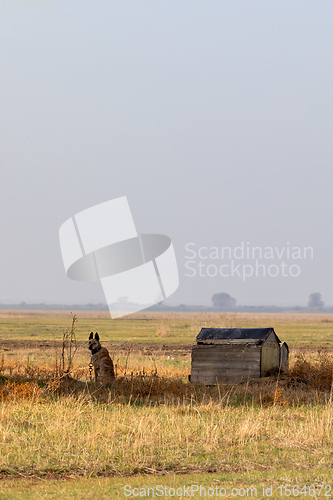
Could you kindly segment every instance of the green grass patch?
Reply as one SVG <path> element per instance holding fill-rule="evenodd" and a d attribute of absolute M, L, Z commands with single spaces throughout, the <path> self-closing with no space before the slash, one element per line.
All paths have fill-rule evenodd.
<path fill-rule="evenodd" d="M 25 500 L 56 499 L 60 498 L 65 499 L 114 500 L 129 498 L 189 498 L 198 499 L 208 497 L 208 493 L 216 493 L 209 498 L 271 498 L 275 500 L 283 498 L 299 496 L 301 498 L 325 498 L 325 494 L 332 494 L 332 476 L 331 471 L 318 468 L 311 470 L 298 469 L 294 470 L 287 468 L 279 471 L 255 471 L 239 473 L 175 474 L 170 474 L 159 476 L 148 474 L 129 477 L 68 478 L 55 480 L 50 478 L 17 478 L 8 480 L 0 479 L 0 500 L 9 500 L 20 499 Z M 307 494 L 298 494 L 305 485 Z M 320 485 L 324 485 L 319 496 Z M 181 495 L 185 491 L 188 495 Z M 271 497 L 266 494 L 272 492 Z M 310 489 L 311 484 L 315 488 Z"/>
<path fill-rule="evenodd" d="M 284 314 L 214 313 L 142 313 L 114 320 L 105 312 L 88 312 L 78 311 L 77 315 L 76 334 L 79 341 L 86 341 L 90 331 L 98 331 L 102 339 L 107 342 L 146 343 L 154 343 L 158 345 L 186 344 L 193 343 L 197 334 L 202 327 L 210 326 L 219 327 L 265 327 L 272 326 L 280 338 L 294 347 L 307 345 L 315 348 L 321 346 L 333 348 L 333 314 Z M 0 311 L 0 338 L 32 341 L 61 339 L 63 331 L 69 327 L 71 322 L 70 312 L 62 311 L 55 312 L 39 311 Z"/>

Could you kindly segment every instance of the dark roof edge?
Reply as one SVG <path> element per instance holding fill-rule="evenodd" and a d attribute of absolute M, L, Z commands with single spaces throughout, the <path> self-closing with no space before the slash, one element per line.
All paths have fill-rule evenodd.
<path fill-rule="evenodd" d="M 198 335 L 197 334 L 196 340 L 207 339 L 257 339 L 266 340 L 272 332 L 276 337 L 278 342 L 281 342 L 279 338 L 276 333 L 272 327 L 266 328 L 202 328 Z"/>

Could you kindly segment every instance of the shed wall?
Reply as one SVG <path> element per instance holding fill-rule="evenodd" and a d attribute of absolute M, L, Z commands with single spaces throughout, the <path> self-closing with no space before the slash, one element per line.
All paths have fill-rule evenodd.
<path fill-rule="evenodd" d="M 206 385 L 214 385 L 218 382 L 231 383 L 238 383 L 249 378 L 260 378 L 260 345 L 253 344 L 249 345 L 231 343 L 222 345 L 193 345 L 192 352 L 191 381 L 204 383 Z"/>
<path fill-rule="evenodd" d="M 262 345 L 261 352 L 261 376 L 263 377 L 273 370 L 279 368 L 280 358 L 280 348 L 279 344 L 278 339 L 273 332 L 266 340 Z"/>
<path fill-rule="evenodd" d="M 289 348 L 286 342 L 282 342 L 281 344 L 280 342 L 280 369 L 282 370 L 286 370 L 288 367 L 289 352 Z"/>

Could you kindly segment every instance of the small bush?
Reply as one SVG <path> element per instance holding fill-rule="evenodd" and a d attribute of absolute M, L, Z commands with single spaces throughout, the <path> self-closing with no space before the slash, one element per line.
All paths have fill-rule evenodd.
<path fill-rule="evenodd" d="M 294 363 L 289 371 L 289 376 L 297 380 L 297 382 L 304 383 L 315 389 L 324 390 L 331 390 L 333 381 L 333 356 L 324 350 L 318 351 L 317 356 L 311 356 L 297 355 Z"/>
<path fill-rule="evenodd" d="M 32 399 L 36 398 L 42 394 L 42 390 L 36 382 L 27 382 L 13 381 L 7 380 L 4 384 L 0 386 L 0 401 L 15 401 L 25 399 Z"/>

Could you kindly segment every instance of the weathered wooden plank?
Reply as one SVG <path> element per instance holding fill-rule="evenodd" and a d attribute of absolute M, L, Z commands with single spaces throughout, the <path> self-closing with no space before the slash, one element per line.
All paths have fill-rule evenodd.
<path fill-rule="evenodd" d="M 235 367 L 231 364 L 226 364 L 221 366 L 215 365 L 205 365 L 197 364 L 192 366 L 192 372 L 196 371 L 205 373 L 210 372 L 212 373 L 229 371 L 236 373 L 244 371 L 250 371 L 248 370 L 256 371 L 256 370 L 260 371 L 260 363 L 252 363 L 248 365 L 244 364 L 241 366 Z"/>
<path fill-rule="evenodd" d="M 245 344 L 228 343 L 221 345 L 199 345 L 193 346 L 192 353 L 191 380 L 194 382 L 200 382 L 209 385 L 214 385 L 218 382 L 237 383 L 250 378 L 260 378 L 260 347 L 256 344 L 249 345 Z"/>
<path fill-rule="evenodd" d="M 279 344 L 275 344 L 269 345 L 264 344 L 261 351 L 261 376 L 266 376 L 271 370 L 279 368 L 279 361 L 280 351 Z"/>
<path fill-rule="evenodd" d="M 231 348 L 231 346 L 204 346 L 208 349 L 207 350 L 197 350 L 193 349 L 191 353 L 198 353 L 198 355 L 208 355 L 219 357 L 217 356 L 221 356 L 225 353 L 229 353 L 228 354 L 232 353 L 235 355 L 240 355 L 244 353 L 256 353 L 260 352 L 260 349 L 255 347 L 250 348 L 248 347 L 239 348 L 235 349 Z M 209 347 L 213 347 L 214 348 L 208 350 Z"/>
<path fill-rule="evenodd" d="M 215 360 L 218 361 L 222 359 L 229 358 L 230 356 L 235 359 L 260 359 L 260 350 L 258 347 L 254 346 L 250 348 L 240 348 L 238 345 L 237 348 L 231 348 L 231 346 L 197 346 L 192 349 L 192 360 L 203 360 L 207 359 L 211 361 Z"/>
<path fill-rule="evenodd" d="M 192 359 L 193 362 L 211 363 L 222 364 L 225 362 L 239 363 L 241 364 L 245 362 L 258 361 L 260 360 L 260 352 L 258 356 L 258 354 L 253 356 L 233 356 L 231 361 L 230 356 L 222 355 L 224 356 L 219 356 L 218 358 L 206 356 L 196 356 L 194 355 Z"/>
<path fill-rule="evenodd" d="M 213 363 L 205 362 L 203 363 L 196 361 L 192 363 L 193 366 L 204 367 L 208 369 L 210 367 L 222 367 L 220 368 L 227 367 L 225 366 L 231 367 L 236 370 L 246 366 L 246 367 L 250 365 L 259 366 L 260 364 L 260 360 L 250 360 L 248 363 L 246 360 L 241 363 L 236 363 L 232 361 L 234 360 L 225 360 L 225 362 L 224 363 L 223 360 L 218 363 L 211 362 Z"/>
<path fill-rule="evenodd" d="M 207 373 L 211 374 L 218 373 L 232 373 L 236 375 L 238 373 L 251 371 L 260 373 L 259 367 L 259 363 L 258 365 L 244 366 L 239 369 L 233 369 L 233 367 L 229 366 L 224 366 L 220 368 L 218 367 L 214 367 L 206 368 L 201 366 L 194 366 L 192 369 L 192 373 L 203 373 L 207 374 Z"/>
<path fill-rule="evenodd" d="M 198 351 L 202 350 L 203 351 L 209 349 L 212 351 L 222 351 L 226 349 L 231 349 L 236 351 L 248 348 L 249 349 L 260 349 L 261 346 L 255 343 L 251 344 L 247 343 L 248 344 L 242 343 L 243 344 L 237 343 L 239 342 L 235 343 L 227 342 L 229 343 L 221 344 L 201 344 L 193 345 L 192 348 L 193 351 Z"/>
<path fill-rule="evenodd" d="M 247 380 L 253 378 L 260 378 L 260 374 L 258 370 L 254 371 L 243 371 L 235 373 L 222 372 L 208 373 L 200 372 L 191 374 L 191 381 L 196 382 L 194 381 L 203 382 L 207 379 L 211 379 L 215 383 L 217 378 L 220 381 L 229 380 L 233 380 L 238 381 Z"/>
<path fill-rule="evenodd" d="M 194 382 L 202 383 L 206 385 L 215 385 L 218 383 L 228 383 L 237 384 L 255 378 L 259 378 L 260 374 L 257 372 L 249 372 L 247 373 L 238 373 L 237 375 L 215 374 L 212 376 L 205 375 L 201 373 L 197 376 L 191 374 L 191 381 Z"/>
<path fill-rule="evenodd" d="M 231 352 L 235 354 L 247 352 L 245 353 L 254 352 L 252 353 L 260 352 L 260 346 L 242 346 L 236 345 L 238 346 L 226 345 L 199 345 L 192 348 L 192 353 L 209 353 L 216 356 L 222 355 L 224 353 Z"/>
<path fill-rule="evenodd" d="M 238 360 L 229 359 L 225 358 L 227 359 L 221 359 L 217 361 L 209 360 L 205 360 L 195 359 L 192 361 L 192 365 L 195 366 L 201 366 L 205 367 L 214 366 L 224 366 L 228 365 L 233 366 L 237 369 L 241 368 L 241 367 L 246 365 L 247 366 L 251 364 L 257 365 L 260 364 L 260 359 L 253 359 L 237 361 Z"/>

